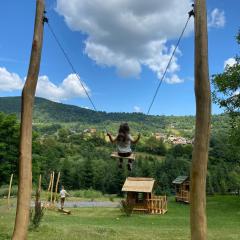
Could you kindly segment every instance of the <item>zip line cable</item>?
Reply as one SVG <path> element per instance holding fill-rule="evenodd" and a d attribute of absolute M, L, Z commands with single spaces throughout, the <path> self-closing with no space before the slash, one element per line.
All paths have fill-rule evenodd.
<path fill-rule="evenodd" d="M 157 87 L 151 102 L 148 109 L 147 114 L 148 116 L 150 112 L 150 111 L 157 96 L 159 90 L 166 75 L 168 68 L 169 68 L 176 51 L 179 45 L 184 33 L 186 29 L 188 24 L 191 17 L 192 16 L 194 16 L 194 12 L 193 10 L 189 12 L 189 16 L 181 33 L 173 52 L 172 53 L 167 65 L 163 74 Z"/>
<path fill-rule="evenodd" d="M 88 98 L 94 110 L 97 111 L 97 109 L 88 92 L 82 81 L 79 76 L 79 75 L 76 70 L 67 54 L 62 45 L 58 39 L 56 35 L 48 21 L 47 22 L 48 26 L 53 36 L 62 52 L 65 57 L 65 58 L 69 64 L 73 72 L 77 77 L 81 85 L 84 90 L 84 91 Z"/>
<path fill-rule="evenodd" d="M 153 105 L 155 101 L 159 90 L 165 77 L 167 73 L 168 68 L 169 68 L 176 51 L 178 47 L 186 29 L 188 25 L 190 18 L 195 16 L 194 9 L 194 4 L 192 4 L 193 9 L 192 10 L 188 12 L 188 16 L 187 20 L 179 37 L 175 47 L 172 53 L 167 65 L 163 74 L 156 89 L 151 102 L 149 106 L 147 113 L 146 111 L 146 116 L 148 116 Z M 141 130 L 143 130 L 143 120 L 140 122 L 142 123 Z"/>

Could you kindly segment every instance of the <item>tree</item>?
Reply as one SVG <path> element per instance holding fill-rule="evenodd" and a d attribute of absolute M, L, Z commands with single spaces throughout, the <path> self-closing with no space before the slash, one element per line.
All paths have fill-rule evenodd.
<path fill-rule="evenodd" d="M 237 55 L 234 59 L 233 64 L 228 64 L 225 68 L 223 73 L 212 75 L 212 82 L 214 86 L 213 97 L 214 102 L 216 103 L 228 113 L 229 113 L 232 118 L 232 140 L 240 145 L 240 57 Z M 240 47 L 240 29 L 236 37 L 236 40 Z"/>
<path fill-rule="evenodd" d="M 0 184 L 8 183 L 10 174 L 19 175 L 17 174 L 18 164 L 18 156 L 19 134 L 19 124 L 17 124 L 17 120 L 15 115 L 6 115 L 2 113 L 0 113 Z"/>

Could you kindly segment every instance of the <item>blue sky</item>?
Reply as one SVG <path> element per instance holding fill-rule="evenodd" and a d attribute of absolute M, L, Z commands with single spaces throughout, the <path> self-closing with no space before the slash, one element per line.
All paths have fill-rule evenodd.
<path fill-rule="evenodd" d="M 179 7 L 179 1 L 149 0 L 147 6 L 144 0 L 103 1 L 94 0 L 90 2 L 86 0 L 46 0 L 47 12 L 50 23 L 77 70 L 81 79 L 85 83 L 98 110 L 103 110 L 109 112 L 120 112 L 147 111 L 157 85 L 171 52 L 171 46 L 175 44 L 178 37 L 187 18 L 186 12 L 190 9 L 190 0 L 183 0 Z M 0 96 L 20 96 L 22 84 L 27 73 L 32 38 L 35 9 L 35 1 L 28 0 L 23 4 L 19 1 L 10 0 L 1 2 L 1 15 L 0 27 L 1 31 L 0 44 Z M 194 50 L 193 19 L 192 19 L 168 74 L 166 80 L 161 87 L 150 114 L 183 115 L 195 115 L 195 104 L 193 74 Z M 46 25 L 44 35 L 44 41 L 40 74 L 37 95 L 60 102 L 92 108 L 80 85 L 63 56 Z M 208 0 L 209 31 L 209 60 L 210 74 L 218 73 L 223 71 L 225 61 L 235 56 L 239 51 L 235 39 L 239 26 L 239 14 L 240 4 L 239 0 L 226 1 Z M 217 106 L 213 105 L 213 114 L 222 112 Z"/>

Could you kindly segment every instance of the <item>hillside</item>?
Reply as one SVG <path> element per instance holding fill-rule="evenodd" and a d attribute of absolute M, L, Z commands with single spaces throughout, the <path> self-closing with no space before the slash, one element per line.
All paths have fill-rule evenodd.
<path fill-rule="evenodd" d="M 194 126 L 194 116 L 150 116 L 140 113 L 114 113 L 98 112 L 76 106 L 59 103 L 38 97 L 35 99 L 34 110 L 34 124 L 42 123 L 46 124 L 57 123 L 63 124 L 70 123 L 80 123 L 83 125 L 89 125 L 101 128 L 104 126 L 112 127 L 116 128 L 116 125 L 125 121 L 130 122 L 133 128 L 149 131 L 159 131 L 163 130 L 167 132 L 170 128 L 172 131 L 185 130 L 192 133 Z M 20 113 L 21 101 L 21 97 L 0 97 L 0 112 L 3 112 L 7 114 L 16 114 L 19 119 Z M 214 115 L 212 118 L 212 124 L 215 129 L 221 128 L 227 123 L 227 117 L 224 115 Z"/>
<path fill-rule="evenodd" d="M 108 121 L 124 121 L 141 123 L 142 122 L 146 124 L 153 125 L 157 124 L 159 127 L 163 128 L 169 124 L 169 119 L 172 119 L 171 124 L 178 123 L 187 118 L 192 126 L 194 119 L 192 116 L 183 117 L 179 117 L 155 116 L 148 116 L 144 114 L 140 113 L 114 113 L 98 112 L 76 106 L 53 102 L 49 100 L 41 98 L 36 97 L 34 107 L 34 121 L 37 122 L 72 122 L 95 123 L 100 123 Z M 19 97 L 0 97 L 0 111 L 9 114 L 15 114 L 19 117 L 20 116 L 21 98 Z"/>

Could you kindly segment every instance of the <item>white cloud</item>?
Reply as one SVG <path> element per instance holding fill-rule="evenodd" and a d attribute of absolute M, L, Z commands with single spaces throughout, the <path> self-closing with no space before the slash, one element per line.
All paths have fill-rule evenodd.
<path fill-rule="evenodd" d="M 134 106 L 134 112 L 140 113 L 141 112 L 141 108 L 138 106 Z"/>
<path fill-rule="evenodd" d="M 217 9 L 219 8 L 215 8 L 211 13 L 209 18 L 208 25 L 209 27 L 220 28 L 224 27 L 226 22 L 225 16 L 225 12 L 222 10 Z"/>
<path fill-rule="evenodd" d="M 112 1 L 88 0 L 57 0 L 57 12 L 64 17 L 66 24 L 74 31 L 79 31 L 86 34 L 85 49 L 85 53 L 99 65 L 116 68 L 118 74 L 124 77 L 139 77 L 143 65 L 146 66 L 156 73 L 160 79 L 172 52 L 173 46 L 167 47 L 167 40 L 172 39 L 176 39 L 179 35 L 186 21 L 188 12 L 192 2 L 191 0 L 181 0 L 181 5 L 178 0 L 173 0 L 169 1 L 163 0 L 116 0 Z M 177 56 L 175 56 L 168 72 L 169 79 L 178 72 L 180 68 L 177 60 Z M 192 21 L 186 31 L 187 34 L 193 30 Z M 178 50 L 177 54 L 181 53 Z"/>
<path fill-rule="evenodd" d="M 236 96 L 240 94 L 240 90 L 236 90 L 233 94 L 233 96 Z"/>
<path fill-rule="evenodd" d="M 22 80 L 19 76 L 18 74 L 9 72 L 6 68 L 2 67 L 0 67 L 0 91 L 5 91 L 9 92 L 10 91 L 19 90 L 21 89 L 23 85 L 23 81 Z"/>
<path fill-rule="evenodd" d="M 69 74 L 58 86 L 49 80 L 48 76 L 39 76 L 36 92 L 36 96 L 46 98 L 53 101 L 60 102 L 63 100 L 86 97 L 85 92 L 78 78 L 75 74 Z M 6 68 L 0 66 L 0 91 L 10 92 L 16 90 L 22 90 L 23 86 L 25 80 L 21 79 L 18 74 L 9 72 Z M 89 94 L 90 94 L 90 89 L 81 81 Z"/>
<path fill-rule="evenodd" d="M 63 100 L 65 100 L 80 97 L 86 97 L 85 91 L 84 90 L 79 80 L 75 74 L 70 74 L 64 79 L 62 83 L 58 86 L 51 82 L 47 76 L 40 76 L 38 82 L 37 88 L 36 95 L 37 96 L 49 99 L 53 101 L 60 102 Z M 90 91 L 88 87 L 84 84 L 84 86 L 89 93 L 90 93 Z"/>
<path fill-rule="evenodd" d="M 235 63 L 236 65 L 236 61 L 235 58 L 231 58 L 227 59 L 224 63 L 224 70 L 227 66 L 232 67 Z"/>
<path fill-rule="evenodd" d="M 179 78 L 176 74 L 173 74 L 170 78 L 166 78 L 165 81 L 170 84 L 176 84 L 184 82 L 184 80 Z"/>

